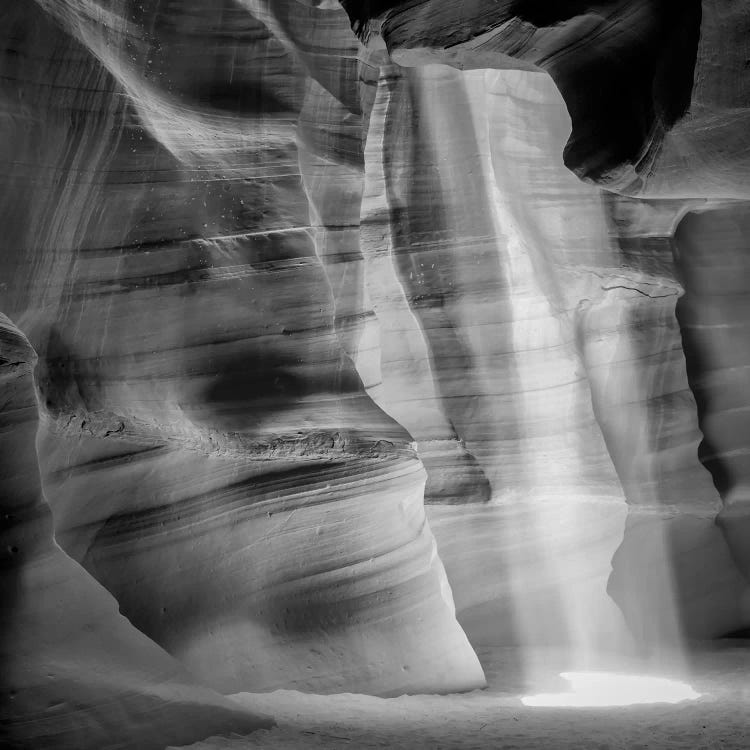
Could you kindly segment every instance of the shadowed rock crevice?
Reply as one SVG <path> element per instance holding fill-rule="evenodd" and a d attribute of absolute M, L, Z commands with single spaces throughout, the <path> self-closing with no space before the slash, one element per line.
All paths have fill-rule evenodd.
<path fill-rule="evenodd" d="M 750 296 L 747 291 L 750 274 L 747 247 L 750 228 L 750 207 L 745 203 L 714 210 L 688 213 L 681 221 L 675 233 L 675 259 L 686 290 L 677 308 L 691 387 L 696 399 L 703 438 L 698 457 L 711 475 L 724 504 L 717 520 L 723 531 L 736 562 L 746 576 L 750 575 L 747 535 L 750 525 L 750 412 L 746 406 L 750 375 Z"/>
<path fill-rule="evenodd" d="M 572 132 L 564 152 L 565 164 L 579 176 L 625 193 L 641 191 L 658 156 L 666 133 L 686 114 L 691 104 L 702 17 L 701 0 L 652 2 L 644 0 L 576 1 L 550 4 L 527 0 L 493 3 L 451 3 L 438 0 L 377 4 L 350 1 L 343 3 L 358 34 L 372 46 L 376 31 L 395 61 L 409 66 L 441 62 L 461 68 L 511 68 L 544 70 L 550 74 L 563 95 L 572 120 Z"/>

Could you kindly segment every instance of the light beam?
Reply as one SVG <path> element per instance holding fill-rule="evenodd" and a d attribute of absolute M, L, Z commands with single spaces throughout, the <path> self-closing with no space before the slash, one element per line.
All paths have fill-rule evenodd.
<path fill-rule="evenodd" d="M 656 677 L 600 672 L 563 672 L 560 676 L 570 683 L 571 691 L 562 693 L 548 693 L 521 697 L 523 705 L 535 707 L 590 707 L 623 706 L 638 704 L 667 703 L 673 704 L 688 700 L 695 700 L 701 696 L 687 684 L 676 680 Z"/>

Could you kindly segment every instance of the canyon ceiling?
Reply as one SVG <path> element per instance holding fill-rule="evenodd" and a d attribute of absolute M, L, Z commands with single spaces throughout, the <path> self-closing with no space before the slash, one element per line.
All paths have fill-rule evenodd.
<path fill-rule="evenodd" d="M 649 653 L 674 640 L 720 638 L 750 628 L 750 5 L 736 0 L 465 0 L 5 0 L 0 9 L 0 228 L 0 494 L 3 512 L 0 737 L 10 748 L 151 748 L 270 726 L 270 718 L 244 710 L 221 694 L 291 689 L 319 693 L 449 693 L 483 688 L 486 676 L 474 649 L 483 644 L 632 644 Z"/>

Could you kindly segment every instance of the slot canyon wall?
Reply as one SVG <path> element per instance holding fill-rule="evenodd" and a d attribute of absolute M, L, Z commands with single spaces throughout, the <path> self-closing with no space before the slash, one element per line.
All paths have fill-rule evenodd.
<path fill-rule="evenodd" d="M 587 659 L 594 649 L 657 651 L 680 638 L 716 638 L 750 627 L 750 451 L 748 203 L 749 9 L 740 2 L 561 2 L 555 15 L 534 2 L 216 0 L 27 0 L 3 4 L 0 91 L 3 254 L 0 287 L 0 481 L 3 487 L 2 738 L 9 747 L 152 747 L 269 725 L 220 694 L 279 689 L 392 695 L 473 690 L 486 684 L 474 645 L 564 644 Z"/>

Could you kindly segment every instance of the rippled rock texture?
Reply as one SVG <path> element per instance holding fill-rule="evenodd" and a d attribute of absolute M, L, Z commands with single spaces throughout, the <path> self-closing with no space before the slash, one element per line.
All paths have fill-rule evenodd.
<path fill-rule="evenodd" d="M 335 300 L 315 243 L 327 239 L 312 229 L 295 125 L 324 93 L 286 37 L 287 18 L 228 4 L 182 4 L 179 9 L 121 4 L 113 17 L 90 5 L 75 3 L 20 10 L 8 20 L 13 56 L 24 76 L 23 101 L 8 99 L 16 151 L 5 218 L 21 213 L 12 238 L 16 274 L 7 304 L 41 353 L 36 377 L 44 412 L 39 439 L 40 460 L 61 546 L 116 597 L 123 615 L 207 684 L 224 692 L 292 686 L 323 692 L 352 690 L 382 694 L 470 689 L 485 684 L 479 663 L 455 619 L 450 589 L 423 511 L 424 473 L 409 433 L 373 403 L 337 336 Z M 351 86 L 346 48 L 307 62 L 324 83 Z M 343 25 L 344 39 L 354 51 L 355 39 Z M 325 63 L 342 68 L 333 77 Z M 311 150 L 323 149 L 310 134 Z"/>
<path fill-rule="evenodd" d="M 257 0 L 115 2 L 38 0 L 0 10 L 3 269 L 0 299 L 7 350 L 2 396 L 8 418 L 9 502 L 33 507 L 31 533 L 44 564 L 9 557 L 14 598 L 5 657 L 18 666 L 32 640 L 44 642 L 44 663 L 67 662 L 71 685 L 21 702 L 12 669 L 2 686 L 19 722 L 42 713 L 50 746 L 146 746 L 163 738 L 175 743 L 205 726 L 198 710 L 182 725 L 182 707 L 203 704 L 224 731 L 263 720 L 231 712 L 218 694 L 286 689 L 391 695 L 472 690 L 486 684 L 474 645 L 564 645 L 586 660 L 598 649 L 656 650 L 683 637 L 712 638 L 750 626 L 748 587 L 743 317 L 746 157 L 743 8 L 740 3 L 659 2 L 540 3 L 356 2 Z M 142 740 L 139 715 L 159 699 L 164 728 Z M 107 671 L 112 718 L 100 706 L 92 675 Z M 75 695 L 81 718 L 60 719 L 55 706 Z M 17 745 L 29 748 L 41 736 L 11 725 Z M 67 629 L 49 634 L 50 607 Z M 106 634 L 88 638 L 87 622 L 101 623 Z"/>
<path fill-rule="evenodd" d="M 157 749 L 180 738 L 189 743 L 222 731 L 246 732 L 271 725 L 271 721 L 242 710 L 221 696 L 195 683 L 186 670 L 118 614 L 116 601 L 54 542 L 51 513 L 42 492 L 34 443 L 38 420 L 37 403 L 32 374 L 36 356 L 27 339 L 6 316 L 0 316 L 0 432 L 2 539 L 0 578 L 3 606 L 0 618 L 0 659 L 2 679 L 0 738 L 6 748 L 33 747 L 96 748 L 123 745 Z"/>
<path fill-rule="evenodd" d="M 572 132 L 565 148 L 565 163 L 578 175 L 625 194 L 653 197 L 748 198 L 748 118 L 750 114 L 750 84 L 747 73 L 747 39 L 750 11 L 742 0 L 563 0 L 554 4 L 536 0 L 503 0 L 491 3 L 475 0 L 459 4 L 440 0 L 341 0 L 361 38 L 372 47 L 386 46 L 395 61 L 407 66 L 441 63 L 461 68 L 505 68 L 546 71 L 560 88 L 572 120 Z"/>

